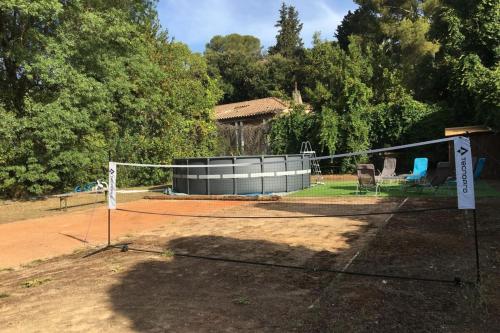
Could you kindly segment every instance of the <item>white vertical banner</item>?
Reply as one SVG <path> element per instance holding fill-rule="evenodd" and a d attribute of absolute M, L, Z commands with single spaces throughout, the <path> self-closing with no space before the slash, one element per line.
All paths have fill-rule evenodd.
<path fill-rule="evenodd" d="M 117 166 L 115 162 L 109 162 L 109 173 L 108 194 L 108 209 L 116 209 L 116 182 L 117 170 Z"/>
<path fill-rule="evenodd" d="M 472 161 L 470 140 L 466 137 L 456 137 L 454 140 L 455 162 L 457 190 L 458 204 L 458 209 L 475 209 L 474 179 L 473 178 L 473 166 Z"/>

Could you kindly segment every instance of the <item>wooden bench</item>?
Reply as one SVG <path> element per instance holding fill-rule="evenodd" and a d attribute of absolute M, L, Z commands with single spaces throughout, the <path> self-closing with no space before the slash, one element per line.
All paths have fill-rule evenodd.
<path fill-rule="evenodd" d="M 67 207 L 67 199 L 75 194 L 73 193 L 66 193 L 64 194 L 55 195 L 52 197 L 56 197 L 59 198 L 59 203 L 60 205 L 59 210 L 62 210 L 63 206 L 63 202 L 64 204 L 64 208 L 66 211 Z"/>
<path fill-rule="evenodd" d="M 59 203 L 60 205 L 59 210 L 63 210 L 63 202 L 64 204 L 64 210 L 67 210 L 67 202 L 68 198 L 75 196 L 75 195 L 88 194 L 104 193 L 106 201 L 107 199 L 107 190 L 103 190 L 105 191 L 100 191 L 80 192 L 71 192 L 62 194 L 54 195 L 52 196 L 58 198 L 59 198 Z"/>

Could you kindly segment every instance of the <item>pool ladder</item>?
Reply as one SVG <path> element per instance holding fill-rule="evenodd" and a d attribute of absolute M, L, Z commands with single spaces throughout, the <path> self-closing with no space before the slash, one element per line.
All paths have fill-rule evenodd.
<path fill-rule="evenodd" d="M 316 180 L 315 184 L 323 184 L 323 178 L 321 170 L 319 163 L 317 159 L 316 153 L 312 148 L 311 144 L 309 141 L 305 141 L 301 143 L 301 145 L 300 154 L 304 155 L 308 155 L 311 160 L 312 174 L 314 176 L 316 176 Z"/>

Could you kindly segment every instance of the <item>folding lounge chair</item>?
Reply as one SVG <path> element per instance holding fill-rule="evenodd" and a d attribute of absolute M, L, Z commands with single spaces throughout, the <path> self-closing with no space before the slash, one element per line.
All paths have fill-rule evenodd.
<path fill-rule="evenodd" d="M 416 158 L 414 161 L 414 166 L 412 174 L 406 177 L 406 180 L 410 182 L 418 182 L 424 179 L 427 173 L 428 163 L 428 158 Z"/>
<path fill-rule="evenodd" d="M 436 191 L 441 186 L 446 183 L 448 176 L 450 172 L 450 163 L 448 162 L 438 162 L 436 169 L 429 182 L 429 186 L 433 188 Z"/>
<path fill-rule="evenodd" d="M 473 170 L 475 170 L 477 162 L 478 159 L 476 158 L 478 157 L 472 156 L 472 162 Z"/>
<path fill-rule="evenodd" d="M 475 157 L 472 158 L 473 172 L 473 176 L 474 180 L 478 180 L 480 177 L 483 171 L 485 164 L 486 160 L 487 159 L 483 157 L 479 158 L 479 159 Z M 448 178 L 448 182 L 452 184 L 456 184 L 456 179 L 454 175 Z"/>
<path fill-rule="evenodd" d="M 396 166 L 396 158 L 392 158 L 386 157 L 384 160 L 384 165 L 382 171 L 376 178 L 377 181 L 381 181 L 391 179 L 396 179 L 396 172 L 395 174 Z"/>
<path fill-rule="evenodd" d="M 432 174 L 433 175 L 426 176 L 424 182 L 414 183 L 409 186 L 413 187 L 421 191 L 425 188 L 431 188 L 434 190 L 434 194 L 442 185 L 446 184 L 450 171 L 450 162 L 438 162 L 436 169 Z"/>
<path fill-rule="evenodd" d="M 473 175 L 475 180 L 479 179 L 483 171 L 486 160 L 486 158 L 482 157 L 484 158 L 479 158 L 477 162 L 474 167 L 474 173 Z"/>
<path fill-rule="evenodd" d="M 378 195 L 380 186 L 375 177 L 375 168 L 373 164 L 359 164 L 357 167 L 357 175 L 358 181 L 357 185 L 356 194 L 358 194 L 362 191 L 375 190 L 375 194 Z"/>

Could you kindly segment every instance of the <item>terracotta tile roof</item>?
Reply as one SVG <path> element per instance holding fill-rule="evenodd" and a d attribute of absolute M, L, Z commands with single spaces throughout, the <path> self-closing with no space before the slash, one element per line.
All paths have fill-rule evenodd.
<path fill-rule="evenodd" d="M 446 137 L 450 136 L 454 136 L 467 134 L 482 133 L 493 133 L 492 129 L 486 126 L 478 125 L 473 126 L 455 127 L 449 128 L 445 128 L 445 135 Z"/>
<path fill-rule="evenodd" d="M 269 114 L 277 114 L 289 108 L 287 103 L 275 97 L 270 97 L 248 101 L 219 105 L 215 107 L 216 120 L 225 120 L 251 117 L 256 115 Z"/>

